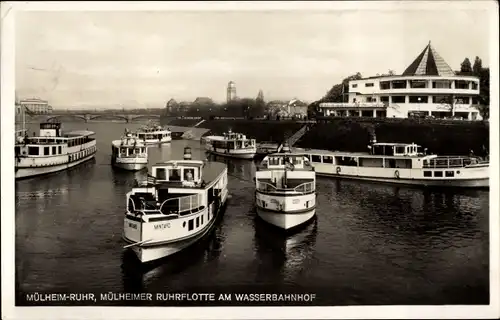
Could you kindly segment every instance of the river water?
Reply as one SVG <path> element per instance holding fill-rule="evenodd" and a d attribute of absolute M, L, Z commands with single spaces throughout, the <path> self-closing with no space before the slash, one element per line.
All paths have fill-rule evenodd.
<path fill-rule="evenodd" d="M 115 292 L 226 292 L 277 293 L 292 292 L 317 294 L 313 302 L 283 302 L 282 305 L 363 305 L 400 304 L 423 305 L 452 304 L 489 304 L 489 191 L 466 190 L 462 191 L 432 190 L 322 178 L 317 179 L 317 219 L 298 232 L 287 236 L 269 227 L 257 219 L 253 207 L 253 178 L 255 165 L 252 161 L 216 159 L 228 163 L 231 200 L 220 223 L 211 235 L 192 248 L 146 269 L 139 266 L 129 254 L 124 253 L 121 235 L 126 201 L 125 196 L 137 178 L 146 174 L 115 171 L 110 165 L 111 140 L 119 138 L 125 128 L 134 129 L 138 124 L 110 123 L 64 123 L 64 129 L 88 129 L 96 132 L 98 151 L 95 160 L 64 172 L 16 182 L 15 240 L 16 300 L 17 305 L 36 304 L 25 300 L 30 293 Z M 181 157 L 185 146 L 192 146 L 193 158 L 204 159 L 205 155 L 198 141 L 182 141 L 150 148 L 150 163 Z M 111 302 L 98 300 L 97 302 L 80 302 L 85 305 L 133 305 L 137 304 L 162 305 L 182 305 L 177 301 L 131 301 Z M 53 305 L 71 305 L 75 303 L 58 301 Z M 215 305 L 210 303 L 194 302 L 199 305 Z"/>

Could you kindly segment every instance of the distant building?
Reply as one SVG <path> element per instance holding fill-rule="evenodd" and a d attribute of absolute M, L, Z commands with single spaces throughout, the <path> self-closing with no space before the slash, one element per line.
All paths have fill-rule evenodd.
<path fill-rule="evenodd" d="M 259 90 L 257 97 L 257 101 L 258 100 L 264 101 L 264 95 L 262 90 Z"/>
<path fill-rule="evenodd" d="M 297 99 L 293 99 L 288 101 L 280 100 L 276 100 L 270 101 L 267 105 L 268 114 L 275 117 L 278 116 L 282 118 L 297 117 L 302 118 L 307 116 L 307 104 L 300 100 Z"/>
<path fill-rule="evenodd" d="M 237 96 L 236 95 L 236 86 L 234 82 L 232 81 L 231 80 L 228 84 L 227 89 L 227 100 L 228 104 L 230 101 L 236 100 Z"/>
<path fill-rule="evenodd" d="M 446 118 L 457 117 L 472 120 L 481 120 L 479 112 L 474 105 L 478 105 L 479 86 L 479 78 L 472 76 L 465 76 L 457 75 L 431 45 L 430 42 L 413 62 L 405 70 L 402 75 L 379 76 L 356 80 L 351 80 L 349 84 L 348 103 L 321 103 L 319 107 L 324 115 L 403 118 L 414 116 L 431 116 L 437 118 Z"/>
<path fill-rule="evenodd" d="M 38 114 L 47 114 L 52 113 L 52 106 L 49 105 L 47 101 L 35 98 L 31 98 L 33 99 L 24 99 L 19 101 L 19 113 L 22 108 L 27 108 L 29 112 L 35 113 Z"/>
<path fill-rule="evenodd" d="M 214 105 L 214 103 L 212 99 L 207 97 L 198 97 L 194 100 L 193 104 L 200 106 L 210 106 Z"/>

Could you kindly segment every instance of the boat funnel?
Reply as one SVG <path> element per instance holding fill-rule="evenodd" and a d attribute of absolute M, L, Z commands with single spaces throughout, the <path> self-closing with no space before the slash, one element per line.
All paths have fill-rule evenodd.
<path fill-rule="evenodd" d="M 184 150 L 184 160 L 190 160 L 192 159 L 191 148 L 189 147 L 185 147 Z"/>

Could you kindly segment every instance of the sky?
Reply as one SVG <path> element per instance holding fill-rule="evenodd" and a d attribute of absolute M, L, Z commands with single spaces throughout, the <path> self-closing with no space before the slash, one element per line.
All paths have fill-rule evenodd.
<path fill-rule="evenodd" d="M 344 78 L 357 72 L 367 77 L 392 70 L 401 74 L 430 41 L 436 50 L 455 71 L 466 56 L 473 62 L 476 55 L 481 58 L 484 66 L 489 66 L 489 37 L 490 15 L 486 9 L 474 4 L 467 10 L 454 10 L 451 2 L 446 10 L 417 11 L 413 10 L 362 10 L 362 3 L 358 10 L 244 11 L 30 11 L 16 12 L 15 25 L 15 47 L 16 93 L 20 99 L 35 97 L 48 100 L 54 108 L 109 107 L 137 108 L 144 107 L 163 107 L 171 97 L 178 101 L 192 101 L 197 97 L 209 97 L 218 102 L 225 101 L 228 81 L 235 81 L 238 96 L 255 98 L 259 90 L 263 90 L 265 100 L 297 98 L 309 102 L 319 99 L 334 85 Z"/>

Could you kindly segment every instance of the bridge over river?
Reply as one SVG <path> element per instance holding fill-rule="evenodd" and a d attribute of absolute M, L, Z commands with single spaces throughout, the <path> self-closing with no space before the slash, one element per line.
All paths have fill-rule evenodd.
<path fill-rule="evenodd" d="M 160 120 L 160 115 L 151 113 L 149 114 L 116 113 L 90 112 L 84 113 L 56 112 L 55 113 L 45 114 L 30 114 L 26 113 L 26 121 L 29 122 L 33 121 L 36 122 L 64 121 L 79 120 L 83 120 L 84 122 L 103 121 L 120 121 L 128 123 L 136 121 L 153 120 Z M 20 116 L 16 116 L 16 122 L 22 122 L 22 117 Z"/>

